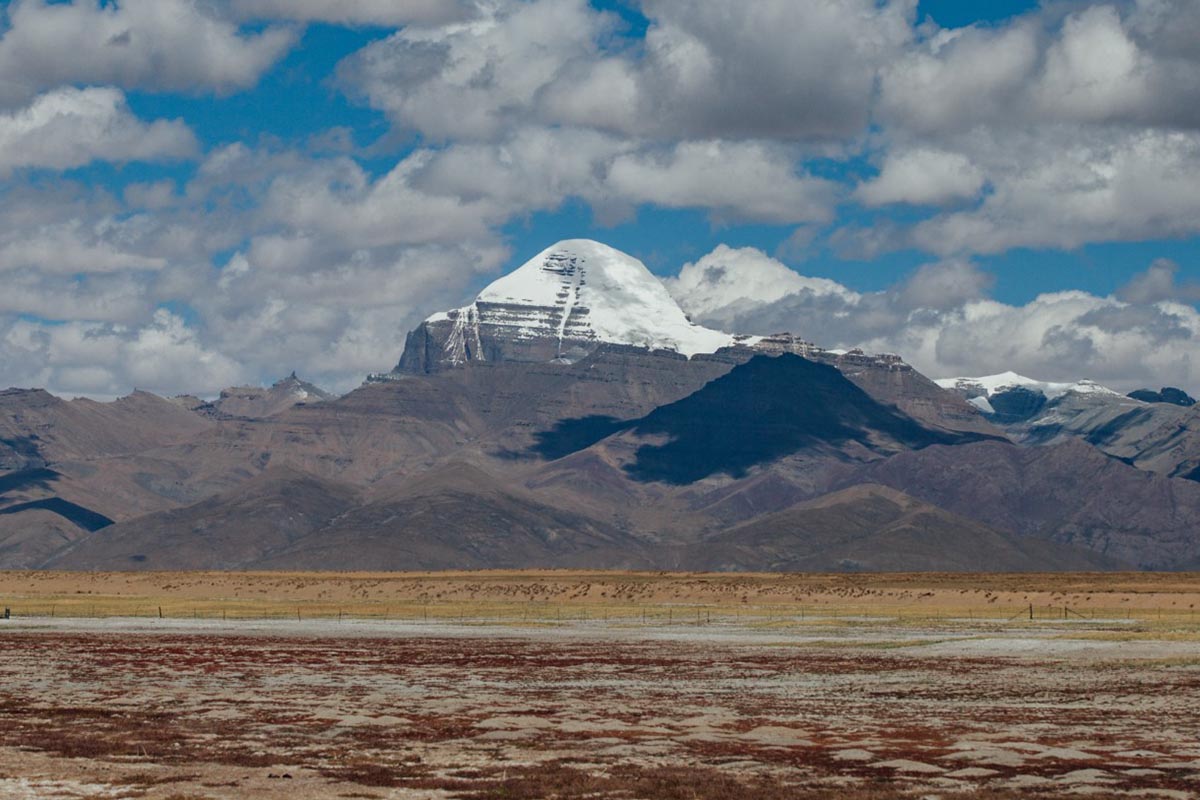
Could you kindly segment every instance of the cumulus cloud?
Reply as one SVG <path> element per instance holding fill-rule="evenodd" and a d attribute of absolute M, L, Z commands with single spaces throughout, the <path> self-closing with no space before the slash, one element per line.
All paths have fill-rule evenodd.
<path fill-rule="evenodd" d="M 879 3 L 869 0 L 796 4 L 785 0 L 766 0 L 750 4 L 721 0 L 650 0 L 641 7 L 650 21 L 644 52 L 637 57 L 621 56 L 599 61 L 585 70 L 565 73 L 546 93 L 546 113 L 574 123 L 616 128 L 628 134 L 698 138 L 767 138 L 805 140 L 857 135 L 866 123 L 873 95 L 876 70 L 899 52 L 911 38 L 915 3 L 906 0 Z M 617 96 L 636 114 L 612 115 L 608 103 Z"/>
<path fill-rule="evenodd" d="M 940 255 L 997 253 L 1017 247 L 1075 248 L 1089 242 L 1126 241 L 1193 235 L 1200 229 L 1193 185 L 1200 172 L 1200 51 L 1187 33 L 1200 30 L 1200 5 L 1172 0 L 1139 0 L 1121 4 L 1052 4 L 1002 25 L 929 30 L 901 56 L 880 71 L 880 91 L 876 112 L 885 144 L 880 175 L 857 188 L 856 199 L 869 206 L 903 203 L 938 205 L 983 197 L 977 208 L 948 210 L 884 238 L 869 230 L 848 232 L 843 236 L 862 252 L 912 246 Z"/>
<path fill-rule="evenodd" d="M 190 129 L 180 120 L 158 120 L 146 124 L 129 111 L 122 91 L 112 88 L 80 89 L 65 87 L 37 96 L 28 107 L 6 113 L 0 111 L 0 177 L 4 177 L 16 168 L 39 167 L 61 170 L 81 166 L 97 160 L 120 162 L 166 160 L 190 157 L 197 150 L 197 143 Z"/>
<path fill-rule="evenodd" d="M 620 197 L 635 203 L 647 202 L 666 208 L 706 207 L 719 216 L 783 223 L 828 220 L 837 191 L 833 182 L 795 173 L 788 151 L 756 143 L 714 142 L 682 142 L 667 153 L 644 153 L 623 155 L 614 160 L 609 169 L 607 185 Z"/>
<path fill-rule="evenodd" d="M 787 297 L 833 297 L 847 303 L 856 303 L 860 296 L 835 281 L 803 276 L 753 247 L 733 248 L 723 244 L 705 256 L 682 267 L 678 275 L 665 281 L 669 291 L 689 313 L 725 323 L 737 320 L 740 312 L 751 312 Z"/>
<path fill-rule="evenodd" d="M 1137 305 L 1151 304 L 1165 301 L 1180 302 L 1200 302 L 1200 283 L 1192 282 L 1178 283 L 1176 277 L 1180 265 L 1168 259 L 1158 259 L 1143 272 L 1137 274 L 1125 285 L 1116 291 L 1116 297 L 1125 302 Z"/>
<path fill-rule="evenodd" d="M 182 318 L 164 309 L 158 309 L 145 324 L 137 327 L 102 323 L 74 322 L 51 326 L 28 320 L 17 320 L 0 327 L 0 352 L 16 385 L 45 387 L 65 395 L 115 396 L 135 387 L 166 394 L 191 391 L 206 391 L 213 385 L 226 386 L 238 382 L 246 373 L 233 360 L 204 346 Z"/>
<path fill-rule="evenodd" d="M 585 0 L 532 0 L 528 2 L 490 4 L 487 13 L 466 22 L 434 27 L 409 27 L 367 47 L 345 60 L 338 68 L 341 83 L 390 116 L 399 125 L 434 139 L 502 139 L 510 126 L 530 122 L 539 93 L 571 62 L 596 58 L 599 37 L 612 27 L 612 17 L 595 12 Z"/>
<path fill-rule="evenodd" d="M 984 174 L 963 154 L 923 148 L 913 150 L 888 153 L 877 177 L 860 186 L 854 195 L 867 206 L 903 203 L 918 205 L 941 205 L 954 201 L 970 199 L 978 195 L 984 184 Z"/>
<path fill-rule="evenodd" d="M 213 4 L 176 0 L 132 0 L 103 4 L 90 0 L 55 3 L 38 0 L 13 0 L 7 8 L 8 26 L 0 40 L 0 105 L 18 105 L 42 90 L 71 83 L 102 84 L 153 90 L 228 92 L 250 86 L 295 42 L 295 31 L 272 26 L 256 34 L 241 33 L 236 25 L 216 13 Z"/>
<path fill-rule="evenodd" d="M 764 0 L 751 4 L 722 0 L 643 3 L 642 10 L 650 21 L 643 48 L 633 53 L 605 46 L 616 18 L 595 10 L 584 0 L 536 0 L 490 4 L 481 17 L 468 23 L 406 29 L 348 58 L 339 69 L 342 81 L 392 117 L 398 125 L 431 137 L 494 138 L 503 134 L 506 123 L 568 124 L 636 136 L 678 139 L 824 139 L 857 134 L 868 119 L 877 69 L 910 40 L 916 2 L 861 0 L 798 4 L 784 0 Z"/>
<path fill-rule="evenodd" d="M 1200 53 L 1171 24 L 1200 26 L 1200 13 L 1173 0 L 1143 0 L 1126 6 L 1047 7 L 998 26 L 914 29 L 914 3 L 859 0 L 813 3 L 647 2 L 641 7 L 649 26 L 639 48 L 610 37 L 618 23 L 581 0 L 491 3 L 474 20 L 410 27 L 351 56 L 339 66 L 341 84 L 387 114 L 397 127 L 449 145 L 455 154 L 430 160 L 446 182 L 452 166 L 471 162 L 481 184 L 472 184 L 460 168 L 457 180 L 463 198 L 496 191 L 495 176 L 516 174 L 515 186 L 534 188 L 538 208 L 553 208 L 569 197 L 584 198 L 608 221 L 641 204 L 709 209 L 714 219 L 784 223 L 828 221 L 847 190 L 834 182 L 812 177 L 803 164 L 815 154 L 841 159 L 863 145 L 868 118 L 879 121 L 879 174 L 859 184 L 850 197 L 872 209 L 901 204 L 947 209 L 921 224 L 892 225 L 886 218 L 866 229 L 838 234 L 843 252 L 868 256 L 910 246 L 943 256 L 995 253 L 1019 246 L 1073 248 L 1083 243 L 1187 235 L 1197 230 L 1193 184 L 1200 165 L 1188 115 L 1200 105 Z M 556 168 L 512 166 L 523 143 L 539 137 L 546 143 L 584 142 L 579 149 L 558 148 Z"/>
<path fill-rule="evenodd" d="M 0 352 L 6 382 L 98 396 L 124 393 L 134 386 L 166 392 L 187 391 L 210 395 L 233 382 L 269 381 L 294 368 L 329 387 L 348 391 L 368 372 L 389 369 L 397 360 L 407 332 L 432 310 L 462 304 L 480 274 L 495 272 L 510 254 L 488 222 L 502 220 L 509 198 L 478 200 L 459 211 L 460 199 L 414 185 L 413 172 L 428 161 L 428 152 L 418 152 L 391 172 L 373 178 L 345 157 L 317 158 L 292 151 L 232 145 L 212 152 L 182 187 L 169 182 L 130 185 L 121 197 L 68 181 L 14 184 L 0 190 L 0 269 L 7 290 L 0 302 L 0 335 L 10 335 Z"/>
<path fill-rule="evenodd" d="M 239 17 L 254 19 L 282 19 L 308 22 L 315 21 L 355 25 L 400 26 L 411 24 L 442 24 L 471 17 L 476 10 L 476 3 L 471 0 L 383 0 L 233 0 L 232 8 Z"/>
<path fill-rule="evenodd" d="M 1193 356 L 1200 341 L 1200 311 L 1181 300 L 1168 266 L 1158 263 L 1114 297 L 1104 297 L 1080 291 L 1043 294 L 1020 306 L 996 302 L 987 296 L 992 276 L 969 262 L 950 260 L 925 265 L 897 285 L 878 292 L 856 293 L 833 281 L 803 277 L 754 248 L 733 249 L 722 246 L 688 266 L 667 283 L 675 297 L 696 321 L 739 332 L 756 333 L 790 331 L 826 347 L 861 347 L 872 352 L 896 352 L 930 377 L 990 374 L 1011 370 L 1046 380 L 1096 379 L 1123 391 L 1160 381 L 1193 388 L 1200 386 L 1200 365 Z"/>
<path fill-rule="evenodd" d="M 1053 6 L 999 27 L 977 26 L 936 32 L 881 71 L 880 113 L 884 121 L 927 134 L 940 135 L 984 124 L 1011 129 L 1032 123 L 1106 123 L 1196 127 L 1200 122 L 1195 100 L 1200 99 L 1200 51 L 1180 38 L 1179 31 L 1200 30 L 1200 13 L 1194 4 L 1169 0 L 1145 0 L 1120 5 L 1096 4 L 1063 13 Z"/>
<path fill-rule="evenodd" d="M 987 176 L 991 190 L 978 208 L 942 214 L 915 226 L 910 243 L 936 254 L 1001 252 L 1016 247 L 1075 248 L 1085 243 L 1173 237 L 1200 232 L 1200 195 L 1194 189 L 1200 179 L 1200 132 L 1147 129 L 1089 130 L 1071 126 L 1006 134 L 981 128 L 958 142 Z"/>
<path fill-rule="evenodd" d="M 390 369 L 398 359 L 406 333 L 433 309 L 459 305 L 474 275 L 491 270 L 508 255 L 506 250 L 469 247 L 435 246 L 351 253 L 342 260 L 321 260 L 325 263 L 287 271 L 274 259 L 278 242 L 256 241 L 248 252 L 236 254 L 224 271 L 217 290 L 203 293 L 196 305 L 210 323 L 212 339 L 222 351 L 249 365 L 292 364 L 339 389 L 353 388 L 367 372 Z"/>

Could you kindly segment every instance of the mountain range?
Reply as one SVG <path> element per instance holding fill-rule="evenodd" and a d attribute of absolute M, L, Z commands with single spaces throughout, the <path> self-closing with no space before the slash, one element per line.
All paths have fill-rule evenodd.
<path fill-rule="evenodd" d="M 1185 393 L 1168 388 L 1122 395 L 1092 383 L 1048 384 L 1013 375 L 931 381 L 898 356 L 825 349 L 791 334 L 735 335 L 695 325 L 641 262 L 595 241 L 560 242 L 483 290 L 471 305 L 432 315 L 410 333 L 395 368 L 336 398 L 292 375 L 269 388 L 236 387 L 211 400 L 137 393 L 110 403 L 61 399 L 37 388 L 0 391 L 0 568 L 125 569 L 411 569 L 554 567 L 755 570 L 1024 570 L 1184 569 L 1200 567 L 1200 410 Z"/>

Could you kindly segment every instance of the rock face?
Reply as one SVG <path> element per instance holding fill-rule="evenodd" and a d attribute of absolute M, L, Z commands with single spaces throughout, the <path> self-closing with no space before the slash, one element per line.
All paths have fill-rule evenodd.
<path fill-rule="evenodd" d="M 233 387 L 222 390 L 217 400 L 210 403 L 191 403 L 185 396 L 174 400 L 199 413 L 214 416 L 261 418 L 271 416 L 296 405 L 326 401 L 335 396 L 304 380 L 300 380 L 295 372 L 266 388 L 254 386 Z"/>
<path fill-rule="evenodd" d="M 1148 389 L 1140 389 L 1129 393 L 1128 397 L 1148 403 L 1163 403 L 1187 407 L 1196 406 L 1196 400 L 1182 390 L 1174 387 L 1163 387 L 1159 392 Z"/>

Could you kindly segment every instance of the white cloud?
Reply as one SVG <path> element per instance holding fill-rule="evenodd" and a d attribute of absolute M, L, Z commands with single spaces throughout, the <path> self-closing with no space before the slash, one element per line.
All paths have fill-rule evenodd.
<path fill-rule="evenodd" d="M 1114 116 L 1125 116 L 1137 111 L 1151 87 L 1148 83 L 1152 66 L 1149 59 L 1127 33 L 1115 8 L 1108 6 L 1095 6 L 1068 17 L 1064 23 L 1060 38 L 1047 49 L 1042 75 L 1034 90 L 1041 114 L 1066 116 L 1074 119 L 1101 120 Z"/>
<path fill-rule="evenodd" d="M 900 203 L 919 205 L 941 205 L 954 201 L 970 199 L 978 195 L 984 184 L 984 174 L 963 154 L 922 148 L 887 154 L 879 175 L 858 188 L 855 196 L 866 205 L 873 206 Z"/>
<path fill-rule="evenodd" d="M 0 356 L 7 365 L 7 376 L 15 385 L 44 387 L 65 395 L 117 396 L 135 387 L 166 394 L 195 391 L 209 391 L 211 386 L 227 386 L 239 382 L 246 374 L 234 361 L 200 344 L 195 331 L 188 327 L 181 318 L 163 309 L 158 309 L 145 324 L 138 327 L 88 322 L 72 322 L 60 325 L 50 325 L 28 320 L 16 320 L 5 326 L 0 323 Z"/>
<path fill-rule="evenodd" d="M 192 132 L 182 121 L 160 120 L 148 123 L 141 121 L 129 111 L 122 91 L 112 88 L 61 88 L 36 97 L 27 108 L 0 114 L 0 178 L 18 168 L 41 167 L 59 170 L 82 166 L 97 160 L 120 162 L 166 160 L 190 157 L 198 146 Z"/>
<path fill-rule="evenodd" d="M 133 208 L 154 210 L 170 207 L 175 201 L 176 185 L 170 178 L 157 181 L 132 183 L 126 186 L 123 192 L 123 197 L 127 206 Z"/>
<path fill-rule="evenodd" d="M 725 323 L 736 320 L 743 309 L 755 309 L 793 295 L 832 296 L 848 303 L 856 303 L 860 295 L 829 279 L 803 276 L 753 247 L 731 248 L 723 244 L 705 256 L 682 267 L 678 275 L 665 281 L 671 294 L 689 313 Z"/>
<path fill-rule="evenodd" d="M 1176 278 L 1180 265 L 1168 259 L 1157 259 L 1145 271 L 1136 275 L 1115 293 L 1117 298 L 1130 304 L 1141 305 L 1163 302 L 1200 302 L 1200 283 L 1192 282 L 1179 283 Z"/>
<path fill-rule="evenodd" d="M 249 87 L 294 43 L 295 31 L 271 26 L 257 34 L 242 34 L 234 23 L 217 15 L 213 4 L 178 0 L 127 0 L 105 4 L 84 0 L 53 4 L 40 0 L 13 0 L 7 8 L 8 26 L 0 40 L 0 106 L 20 104 L 44 89 L 72 83 L 101 84 L 161 91 L 213 90 L 221 93 Z"/>
<path fill-rule="evenodd" d="M 877 68 L 894 56 L 909 39 L 916 4 L 907 0 L 878 3 L 872 0 L 809 3 L 769 0 L 748 4 L 731 0 L 650 0 L 643 7 L 652 24 L 646 36 L 646 56 L 639 69 L 645 100 L 638 130 L 650 132 L 686 130 L 690 138 L 757 138 L 800 139 L 856 136 L 867 121 Z"/>
<path fill-rule="evenodd" d="M 494 270 L 509 254 L 503 247 L 435 245 L 360 251 L 342 255 L 304 252 L 309 243 L 266 238 L 256 239 L 248 252 L 237 254 L 223 272 L 216 290 L 206 290 L 194 302 L 209 324 L 209 337 L 221 351 L 262 373 L 288 364 L 336 389 L 350 389 L 368 372 L 390 369 L 399 358 L 407 332 L 432 310 L 460 305 L 473 279 L 480 273 Z"/>
<path fill-rule="evenodd" d="M 476 4 L 470 0 L 232 0 L 232 9 L 239 17 L 257 19 L 281 19 L 307 22 L 312 21 L 356 25 L 401 26 L 411 24 L 441 24 L 466 18 L 473 15 Z"/>
<path fill-rule="evenodd" d="M 105 274 L 86 276 L 52 275 L 39 270 L 7 271 L 4 276 L 4 291 L 0 296 L 0 314 L 25 315 L 53 321 L 68 321 L 86 319 L 95 321 L 128 323 L 147 318 L 153 307 L 145 276 L 134 273 Z"/>
<path fill-rule="evenodd" d="M 587 129 L 530 127 L 517 129 L 511 137 L 499 143 L 464 143 L 410 157 L 409 185 L 433 195 L 458 198 L 475 218 L 494 222 L 532 211 L 554 209 L 571 196 L 586 200 L 603 220 L 622 219 L 641 203 L 670 208 L 703 208 L 720 220 L 750 220 L 783 223 L 829 220 L 839 190 L 833 182 L 795 172 L 796 154 L 786 147 L 754 142 L 683 142 L 666 149 Z"/>
<path fill-rule="evenodd" d="M 311 158 L 292 151 L 254 150 L 237 144 L 211 153 L 188 184 L 133 185 L 123 199 L 69 182 L 17 183 L 0 190 L 0 268 L 7 290 L 0 303 L 0 356 L 6 382 L 101 396 L 125 393 L 134 386 L 168 392 L 187 391 L 210 395 L 234 381 L 270 381 L 293 368 L 330 388 L 353 389 L 367 372 L 389 369 L 397 361 L 407 332 L 433 309 L 461 304 L 480 274 L 495 271 L 509 256 L 490 225 L 503 218 L 511 198 L 477 199 L 469 203 L 412 184 L 413 173 L 430 159 L 424 150 L 386 175 L 373 179 L 347 158 Z M 231 246 L 240 248 L 223 269 L 211 267 L 211 258 Z M 164 303 L 181 304 L 180 315 L 161 311 Z"/>
<path fill-rule="evenodd" d="M 264 217 L 281 222 L 306 234 L 352 247 L 367 248 L 395 244 L 423 244 L 461 239 L 491 239 L 489 224 L 500 221 L 493 205 L 485 198 L 467 198 L 423 192 L 413 185 L 413 176 L 433 157 L 429 152 L 418 151 L 402 161 L 386 175 L 373 182 L 360 167 L 349 159 L 337 159 L 313 165 L 309 170 L 282 174 L 272 180 L 260 211 Z"/>
<path fill-rule="evenodd" d="M 649 203 L 668 208 L 706 208 L 723 218 L 766 221 L 781 223 L 829 220 L 836 193 L 835 183 L 825 180 L 795 173 L 793 157 L 784 149 L 752 142 L 740 143 L 710 141 L 681 143 L 665 153 L 643 153 L 618 156 L 609 168 L 607 186 L 619 197 L 637 203 Z"/>
<path fill-rule="evenodd" d="M 402 128 L 418 131 L 430 138 L 489 139 L 503 138 L 510 127 L 528 123 L 539 93 L 556 78 L 570 61 L 594 59 L 598 51 L 597 38 L 610 28 L 611 19 L 592 10 L 585 0 L 535 0 L 490 4 L 488 13 L 467 22 L 429 28 L 411 27 L 366 47 L 339 65 L 340 81 L 390 116 Z"/>
<path fill-rule="evenodd" d="M 611 47 L 608 35 L 618 23 L 583 0 L 535 0 L 489 4 L 483 16 L 468 23 L 406 29 L 349 57 L 339 69 L 342 82 L 389 115 L 398 126 L 435 138 L 501 139 L 509 126 L 538 124 L 582 126 L 633 136 L 676 140 L 762 138 L 825 140 L 858 133 L 868 118 L 877 69 L 909 41 L 915 8 L 914 0 L 849 0 L 799 4 L 786 0 L 763 0 L 750 4 L 725 0 L 646 2 L 641 9 L 651 21 L 642 50 L 627 53 Z"/>
<path fill-rule="evenodd" d="M 979 208 L 941 215 L 915 226 L 911 241 L 923 249 L 940 254 L 1001 252 L 1016 247 L 1074 248 L 1089 242 L 1140 240 L 1200 233 L 1200 194 L 1194 190 L 1200 180 L 1200 132 L 1145 130 L 1086 130 L 1076 125 L 1007 134 L 981 129 L 958 142 L 987 177 L 992 189 Z"/>
<path fill-rule="evenodd" d="M 1139 0 L 1134 3 L 1050 6 L 1000 27 L 977 26 L 935 33 L 881 71 L 880 117 L 886 122 L 913 132 L 936 136 L 965 131 L 982 124 L 1005 130 L 1031 124 L 1078 123 L 1200 127 L 1200 50 L 1186 33 L 1200 31 L 1200 10 L 1194 3 L 1171 0 Z"/>
<path fill-rule="evenodd" d="M 938 32 L 923 45 L 910 50 L 881 70 L 880 112 L 889 122 L 919 133 L 947 132 L 972 126 L 981 120 L 989 120 L 1008 111 L 1021 95 L 1039 58 L 1039 35 L 1034 23 L 1026 19 L 1001 28 L 969 28 Z"/>
<path fill-rule="evenodd" d="M 100 227 L 90 227 L 81 220 L 73 220 L 60 224 L 43 226 L 31 231 L 6 231 L 0 238 L 0 271 L 25 268 L 33 268 L 45 274 L 103 273 L 130 270 L 158 270 L 166 265 L 166 259 L 160 256 L 143 255 L 127 248 L 123 248 Z"/>

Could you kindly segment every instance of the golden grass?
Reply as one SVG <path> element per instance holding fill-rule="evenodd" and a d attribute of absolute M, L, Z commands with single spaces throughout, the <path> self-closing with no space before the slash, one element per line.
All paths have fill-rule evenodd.
<path fill-rule="evenodd" d="M 122 573 L 0 572 L 0 604 L 19 616 L 241 619 L 378 619 L 540 624 L 591 621 L 633 625 L 700 625 L 738 623 L 756 627 L 914 625 L 1044 625 L 1054 623 L 1090 628 L 1111 623 L 1113 637 L 1174 632 L 1190 638 L 1200 627 L 1200 575 L 1193 573 L 1054 574 L 762 574 L 609 572 L 555 570 L 422 573 L 149 572 Z"/>

